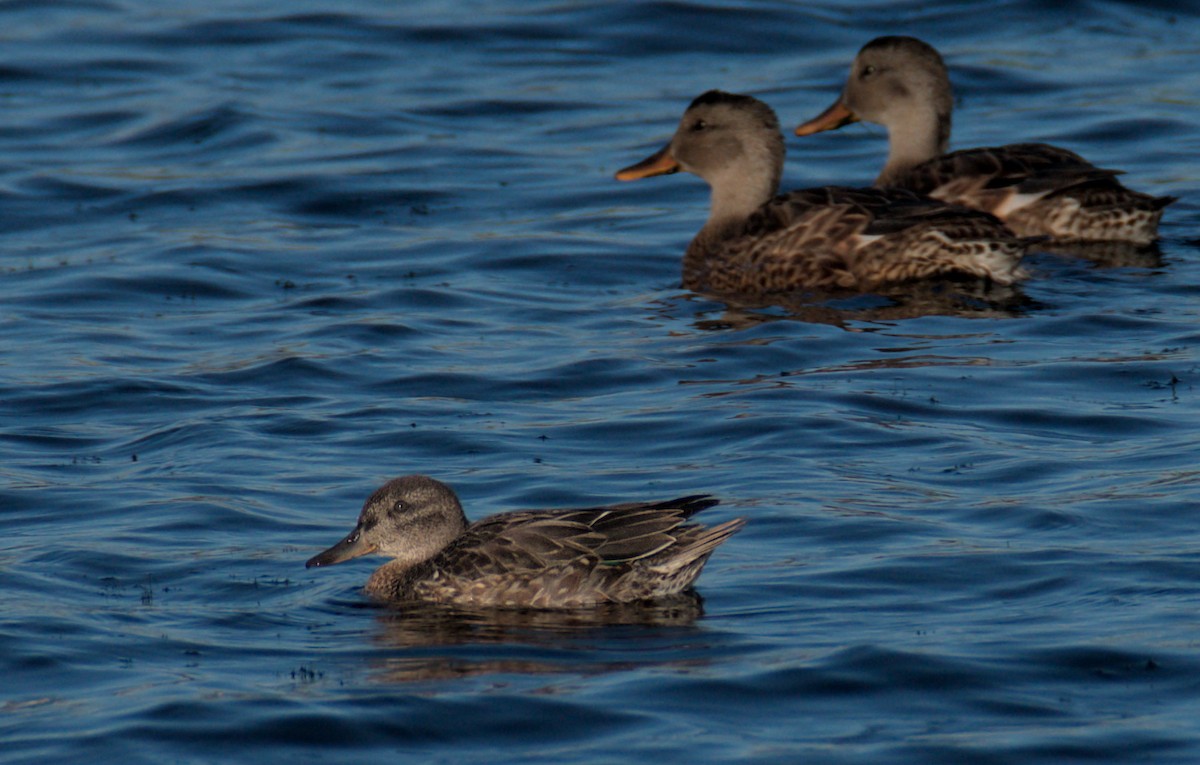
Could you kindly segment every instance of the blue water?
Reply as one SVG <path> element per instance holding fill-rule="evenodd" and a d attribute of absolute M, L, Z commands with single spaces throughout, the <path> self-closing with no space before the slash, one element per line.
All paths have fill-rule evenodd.
<path fill-rule="evenodd" d="M 1200 761 L 1200 12 L 1194 3 L 889 2 L 878 3 L 299 2 L 42 0 L 0 6 L 0 763 L 451 762 L 1190 763 Z M 792 126 L 830 103 L 858 46 L 879 33 L 918 33 L 944 50 L 958 90 L 954 146 L 1047 139 L 1124 171 L 1130 187 L 1182 198 L 1166 212 L 1159 250 L 1122 262 L 1034 254 L 1031 280 L 1006 294 L 878 296 L 781 306 L 734 305 L 679 289 L 680 254 L 707 211 L 704 184 L 684 175 L 619 185 L 611 174 L 662 145 L 689 99 L 712 86 L 760 95 Z M 464 615 L 376 608 L 359 593 L 373 562 L 306 571 L 302 563 L 349 531 L 363 499 L 388 477 L 427 472 L 457 488 L 471 518 L 505 510 L 717 493 L 711 522 L 745 515 L 751 523 L 717 552 L 700 581 L 704 612 L 667 608 L 592 615 Z M 789 142 L 788 186 L 870 182 L 886 152 L 881 129 L 860 127 Z"/>

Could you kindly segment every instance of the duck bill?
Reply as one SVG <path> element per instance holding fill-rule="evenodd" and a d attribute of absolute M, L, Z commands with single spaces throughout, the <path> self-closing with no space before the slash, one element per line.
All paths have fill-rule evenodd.
<path fill-rule="evenodd" d="M 347 537 L 328 549 L 312 558 L 306 562 L 306 568 L 332 565 L 375 552 L 377 547 L 364 541 L 360 529 L 356 528 Z"/>
<path fill-rule="evenodd" d="M 680 165 L 670 152 L 669 144 L 661 150 L 641 161 L 617 172 L 615 178 L 621 181 L 630 181 L 654 176 L 674 173 L 681 170 Z"/>
<path fill-rule="evenodd" d="M 818 116 L 798 126 L 795 130 L 795 136 L 806 136 L 825 131 L 838 129 L 850 123 L 858 122 L 860 118 L 847 108 L 839 97 L 836 102 Z"/>

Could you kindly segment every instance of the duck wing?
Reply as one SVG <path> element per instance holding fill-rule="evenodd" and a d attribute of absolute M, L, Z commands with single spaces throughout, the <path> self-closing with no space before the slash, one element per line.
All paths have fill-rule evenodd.
<path fill-rule="evenodd" d="M 1015 237 L 995 216 L 936 200 L 901 188 L 857 188 L 832 186 L 798 190 L 773 198 L 748 217 L 737 232 L 713 246 L 697 237 L 685 258 L 685 287 L 746 294 L 781 292 L 799 288 L 870 289 L 883 283 L 956 274 L 988 278 L 1005 285 L 1022 276 L 1017 266 L 1029 242 Z"/>
<path fill-rule="evenodd" d="M 943 200 L 991 211 L 1011 194 L 1041 195 L 1100 180 L 1111 180 L 1121 172 L 1098 168 L 1075 153 L 1065 149 L 1041 143 L 1025 143 L 963 150 L 945 154 L 915 166 L 891 179 L 881 178 L 882 183 L 888 183 Z"/>
<path fill-rule="evenodd" d="M 1113 240 L 1146 244 L 1155 239 L 1162 209 L 1175 200 L 1171 197 L 1156 197 L 1127 189 L 1117 179 L 1121 171 L 1096 167 L 1072 151 L 1045 144 L 1031 143 L 956 151 L 923 163 L 889 180 L 900 186 L 948 202 L 993 213 L 1005 221 L 1016 233 L 1026 235 L 1046 234 L 1060 240 Z"/>
<path fill-rule="evenodd" d="M 673 546 L 694 526 L 685 524 L 686 519 L 700 510 L 717 504 L 718 500 L 704 494 L 660 502 L 623 504 L 605 507 L 559 511 L 518 511 L 491 516 L 474 524 L 438 557 L 437 567 L 464 578 L 476 579 L 488 576 L 518 576 L 578 565 L 588 568 L 626 564 L 652 556 Z"/>

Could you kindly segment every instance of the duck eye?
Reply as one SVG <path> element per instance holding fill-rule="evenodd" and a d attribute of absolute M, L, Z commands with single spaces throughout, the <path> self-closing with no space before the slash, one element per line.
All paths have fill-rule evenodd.
<path fill-rule="evenodd" d="M 866 77 L 871 75 L 876 72 L 876 67 L 873 65 L 867 65 L 862 68 L 860 75 L 862 77 Z"/>
<path fill-rule="evenodd" d="M 402 500 L 400 501 L 396 501 L 393 507 L 393 511 L 398 513 L 405 511 L 405 504 Z"/>
<path fill-rule="evenodd" d="M 704 130 L 709 126 L 704 120 L 697 120 L 692 124 L 690 128 L 692 132 L 699 132 Z"/>

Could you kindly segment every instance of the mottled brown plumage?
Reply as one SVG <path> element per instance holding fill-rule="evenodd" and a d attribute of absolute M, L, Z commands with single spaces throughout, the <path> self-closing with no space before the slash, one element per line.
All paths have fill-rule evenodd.
<path fill-rule="evenodd" d="M 775 196 L 783 163 L 784 145 L 775 113 L 765 104 L 749 96 L 710 91 L 691 102 L 671 142 L 658 153 L 617 173 L 619 180 L 631 180 L 683 170 L 701 176 L 712 188 L 710 217 L 687 248 L 683 266 L 683 284 L 689 289 L 751 295 L 810 288 L 869 290 L 884 284 L 933 277 L 963 275 L 1009 284 L 1023 276 L 1018 264 L 1030 241 L 1015 236 L 994 216 L 932 200 L 901 189 L 827 187 L 806 189 Z"/>
<path fill-rule="evenodd" d="M 926 43 L 911 37 L 892 36 L 873 39 L 857 55 L 840 98 L 826 111 L 795 129 L 798 136 L 837 128 L 861 119 L 886 126 L 889 134 L 889 157 L 875 185 L 900 187 L 952 203 L 965 205 L 997 215 L 1018 235 L 1048 235 L 1060 241 L 1123 241 L 1147 245 L 1155 239 L 1163 210 L 1175 198 L 1157 197 L 1126 189 L 1115 179 L 1120 172 L 1098 168 L 1071 151 L 1042 143 L 1024 143 L 946 153 L 950 135 L 953 96 L 946 67 L 939 53 Z"/>
<path fill-rule="evenodd" d="M 671 596 L 689 589 L 715 548 L 745 524 L 741 518 L 710 527 L 685 522 L 694 514 L 719 502 L 704 494 L 660 502 L 630 503 L 590 509 L 517 511 L 494 515 L 469 525 L 457 497 L 449 487 L 427 476 L 406 476 L 392 480 L 372 494 L 363 507 L 356 528 L 344 540 L 306 562 L 308 567 L 329 565 L 374 552 L 393 558 L 371 575 L 365 588 L 370 595 L 385 601 L 433 601 L 461 606 L 554 609 L 590 607 L 608 603 L 627 603 Z"/>

